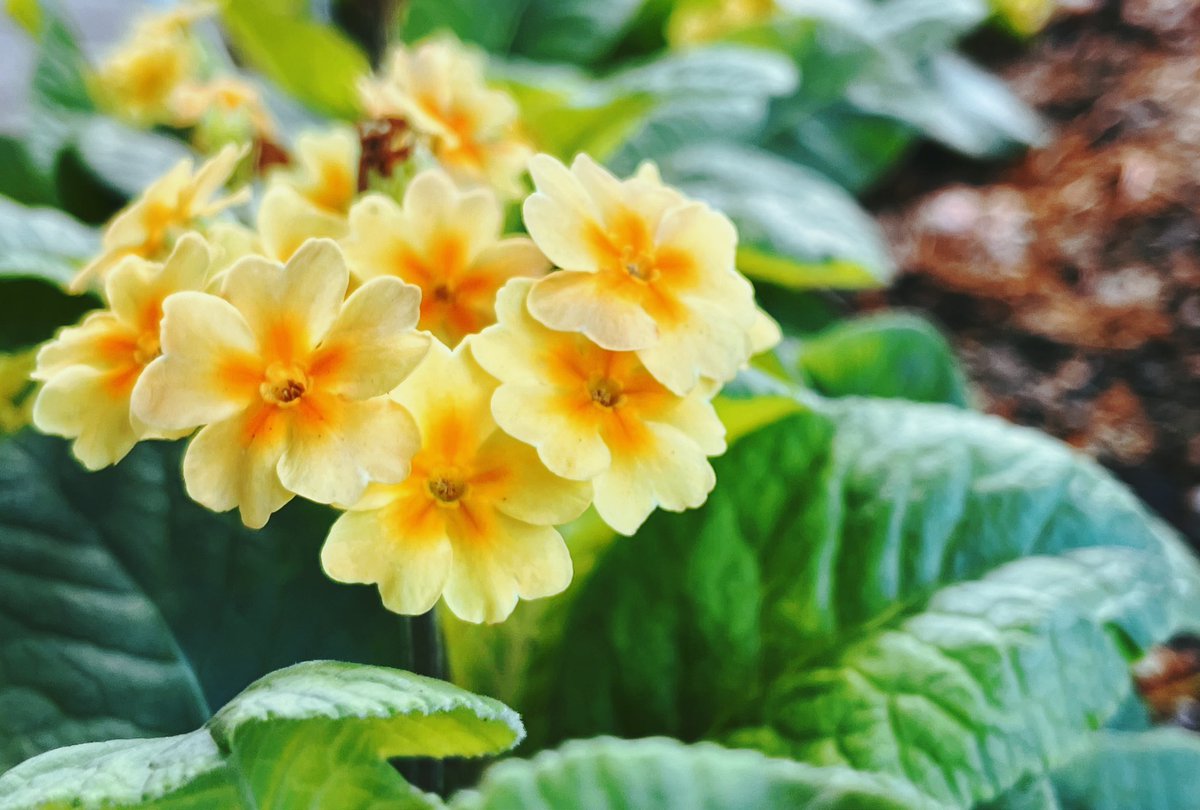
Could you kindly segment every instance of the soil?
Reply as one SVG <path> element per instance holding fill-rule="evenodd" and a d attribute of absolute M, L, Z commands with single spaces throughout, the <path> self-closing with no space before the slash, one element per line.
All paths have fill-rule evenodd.
<path fill-rule="evenodd" d="M 903 272 L 893 290 L 859 296 L 859 308 L 903 307 L 925 310 L 947 330 L 973 381 L 981 407 L 1017 423 L 1036 426 L 1099 458 L 1200 548 L 1200 0 L 1099 0 L 1088 10 L 1080 5 L 1024 47 L 984 37 L 968 47 L 1048 120 L 1052 133 L 1047 144 L 1002 165 L 976 165 L 932 147 L 921 148 L 871 199 Z"/>

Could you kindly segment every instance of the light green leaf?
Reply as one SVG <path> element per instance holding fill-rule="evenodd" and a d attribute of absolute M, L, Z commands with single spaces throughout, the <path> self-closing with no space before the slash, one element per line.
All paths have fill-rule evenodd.
<path fill-rule="evenodd" d="M 738 267 L 751 278 L 795 288 L 866 288 L 885 285 L 896 270 L 876 224 L 847 193 L 819 174 L 760 151 L 736 146 L 711 144 L 684 149 L 661 160 L 662 175 L 689 194 L 705 200 L 731 217 L 739 231 Z"/>
<path fill-rule="evenodd" d="M 96 231 L 66 214 L 51 208 L 27 207 L 7 198 L 0 197 L 0 279 L 17 278 L 33 278 L 64 285 L 73 278 L 79 267 L 99 250 L 99 237 Z"/>
<path fill-rule="evenodd" d="M 576 64 L 590 64 L 603 58 L 613 49 L 635 20 L 645 0 L 607 0 L 601 3 L 590 0 L 529 0 L 522 17 L 512 47 L 513 52 L 541 60 L 568 62 Z"/>
<path fill-rule="evenodd" d="M 1177 728 L 1161 728 L 1141 733 L 1103 732 L 1097 735 L 1090 750 L 1054 775 L 1053 781 L 1058 807 L 1064 810 L 1188 810 L 1197 806 L 1197 776 L 1200 772 L 1200 735 Z"/>
<path fill-rule="evenodd" d="M 478 790 L 461 792 L 450 803 L 451 810 L 555 810 L 586 807 L 590 810 L 799 810 L 806 808 L 826 810 L 932 810 L 938 806 L 902 781 L 836 768 L 816 768 L 784 760 L 766 758 L 757 752 L 727 749 L 711 744 L 686 745 L 664 738 L 633 740 L 601 738 L 567 743 L 561 749 L 541 753 L 532 760 L 507 760 L 488 769 Z"/>
<path fill-rule="evenodd" d="M 873 38 L 890 42 L 900 50 L 915 57 L 934 55 L 952 49 L 959 40 L 984 23 L 990 14 L 987 0 L 890 0 L 879 4 L 867 17 L 866 33 Z"/>
<path fill-rule="evenodd" d="M 435 807 L 434 799 L 423 799 L 385 760 L 392 756 L 477 756 L 505 751 L 520 741 L 523 731 L 518 715 L 496 701 L 467 693 L 449 684 L 402 671 L 317 660 L 269 674 L 238 695 L 205 726 L 189 734 L 163 739 L 92 743 L 53 751 L 24 763 L 0 777 L 0 810 L 25 810 L 59 803 L 90 807 L 229 807 L 256 808 Z"/>
<path fill-rule="evenodd" d="M 360 114 L 354 82 L 371 71 L 365 55 L 349 38 L 333 27 L 321 24 L 308 17 L 248 0 L 222 0 L 221 16 L 236 49 L 243 58 L 285 90 L 320 112 L 351 120 Z"/>
<path fill-rule="evenodd" d="M 198 727 L 211 712 L 263 674 L 305 659 L 330 658 L 414 668 L 406 639 L 407 621 L 383 611 L 371 594 L 330 582 L 320 570 L 317 553 L 334 516 L 332 510 L 298 502 L 277 513 L 263 531 L 246 530 L 234 514 L 216 515 L 191 502 L 182 489 L 179 445 L 153 442 L 140 445 L 118 467 L 90 475 L 68 454 L 65 442 L 26 433 L 0 443 L 0 708 L 0 769 L 57 746 L 97 740 L 179 734 Z"/>
<path fill-rule="evenodd" d="M 940 402 L 965 407 L 967 403 L 966 379 L 946 339 L 928 322 L 915 315 L 888 313 L 847 321 L 801 343 L 797 350 L 799 369 L 814 389 L 827 396 L 868 396 L 905 399 L 920 402 Z"/>
<path fill-rule="evenodd" d="M 494 0 L 488 4 L 487 13 L 482 13 L 476 0 L 413 0 L 406 5 L 399 35 L 407 42 L 414 42 L 443 30 L 450 30 L 461 40 L 479 45 L 487 50 L 502 53 L 507 52 L 515 37 L 522 17 L 531 0 Z"/>
<path fill-rule="evenodd" d="M 87 63 L 74 33 L 59 13 L 45 14 L 38 38 L 38 52 L 34 67 L 31 91 L 31 103 L 41 108 L 76 112 L 92 112 L 95 108 L 88 90 L 86 76 Z"/>
<path fill-rule="evenodd" d="M 826 762 L 836 759 L 921 782 L 918 787 L 947 802 L 968 804 L 997 794 L 1073 754 L 1131 693 L 1126 661 L 1140 648 L 1170 634 L 1200 602 L 1177 539 L 1144 511 L 1135 497 L 1093 463 L 1042 435 L 959 409 L 894 401 L 846 399 L 813 404 L 818 410 L 792 415 L 743 437 L 715 465 L 718 484 L 704 508 L 679 515 L 655 513 L 633 540 L 616 540 L 603 548 L 591 570 L 560 597 L 546 601 L 543 632 L 512 683 L 470 682 L 474 690 L 502 691 L 527 718 L 534 747 L 599 733 L 715 738 Z"/>

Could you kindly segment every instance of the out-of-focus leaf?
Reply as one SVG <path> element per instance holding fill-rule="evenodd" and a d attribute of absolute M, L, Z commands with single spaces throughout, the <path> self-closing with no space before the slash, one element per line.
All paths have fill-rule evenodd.
<path fill-rule="evenodd" d="M 382 611 L 372 594 L 331 583 L 321 572 L 317 555 L 335 513 L 300 501 L 283 508 L 262 531 L 247 530 L 234 514 L 217 515 L 192 502 L 182 490 L 179 443 L 143 443 L 116 467 L 89 475 L 70 455 L 65 441 L 24 433 L 0 443 L 0 704 L 0 769 L 52 748 L 88 741 L 185 733 L 207 720 L 211 712 L 264 673 L 303 660 L 323 657 L 411 668 L 404 620 Z"/>
<path fill-rule="evenodd" d="M 946 403 L 962 407 L 967 405 L 966 379 L 947 340 L 927 321 L 914 315 L 888 313 L 847 321 L 800 343 L 798 364 L 803 374 L 816 390 L 827 396 L 867 396 L 904 399 L 920 402 Z"/>
<path fill-rule="evenodd" d="M 546 61 L 558 61 L 579 64 L 592 64 L 610 53 L 634 21 L 646 0 L 606 0 L 600 3 L 593 0 L 529 0 L 519 24 L 513 44 L 513 51 L 522 55 Z"/>
<path fill-rule="evenodd" d="M 767 143 L 770 149 L 789 159 L 821 171 L 846 189 L 856 193 L 870 188 L 901 160 L 916 139 L 916 129 L 890 118 L 863 113 L 844 102 L 839 102 L 797 120 L 795 124 L 776 134 Z"/>
<path fill-rule="evenodd" d="M 936 805 L 904 782 L 841 768 L 816 768 L 784 760 L 770 759 L 752 751 L 727 749 L 711 744 L 685 745 L 670 739 L 623 740 L 603 738 L 568 743 L 558 750 L 545 752 L 531 760 L 509 760 L 490 767 L 478 789 L 461 793 L 450 802 L 451 810 L 564 810 L 569 807 L 596 810 L 790 810 L 805 808 L 828 810 L 936 810 Z"/>
<path fill-rule="evenodd" d="M 77 322 L 89 311 L 101 306 L 99 299 L 92 295 L 69 295 L 61 286 L 33 277 L 0 278 L 0 351 L 12 351 L 34 346 L 52 337 L 58 328 Z"/>
<path fill-rule="evenodd" d="M 1057 772 L 1052 779 L 1060 810 L 1123 810 L 1136 807 L 1140 810 L 1186 810 L 1196 806 L 1197 776 L 1200 772 L 1200 735 L 1177 728 L 1161 728 L 1140 733 L 1104 732 L 1097 735 L 1090 751 Z"/>
<path fill-rule="evenodd" d="M 991 5 L 996 17 L 1003 26 L 1020 36 L 1027 37 L 1038 33 L 1049 23 L 1059 5 L 1059 0 L 991 0 Z"/>
<path fill-rule="evenodd" d="M 81 163 L 106 186 L 127 198 L 136 197 L 180 160 L 193 154 L 184 144 L 170 137 L 150 131 L 134 129 L 112 119 L 98 116 L 90 119 L 81 125 L 73 141 L 74 149 Z"/>
<path fill-rule="evenodd" d="M 27 145 L 17 138 L 6 135 L 0 135 L 0 194 L 27 205 L 52 205 L 57 199 L 52 175 L 37 165 L 30 154 Z"/>
<path fill-rule="evenodd" d="M 819 174 L 761 151 L 730 145 L 709 144 L 692 147 L 663 158 L 661 165 L 663 176 L 689 194 L 705 200 L 731 217 L 739 231 L 738 267 L 751 278 L 795 288 L 867 288 L 886 285 L 896 270 L 876 224 L 845 191 Z"/>
<path fill-rule="evenodd" d="M 271 673 L 248 687 L 198 730 L 176 737 L 91 743 L 50 751 L 0 776 L 0 810 L 29 810 L 49 806 L 189 808 L 369 808 L 433 808 L 441 805 L 435 797 L 426 798 L 406 783 L 384 758 L 403 756 L 476 756 L 502 752 L 520 741 L 523 731 L 518 715 L 498 702 L 468 693 L 447 683 L 392 669 L 316 660 Z"/>
<path fill-rule="evenodd" d="M 221 16 L 236 49 L 243 58 L 285 90 L 320 112 L 347 119 L 355 118 L 359 113 L 355 84 L 357 77 L 370 73 L 370 64 L 364 53 L 346 36 L 332 26 L 324 25 L 300 13 L 292 13 L 250 0 L 224 0 L 221 7 Z"/>
<path fill-rule="evenodd" d="M 38 39 L 38 51 L 34 66 L 30 102 L 43 108 L 79 112 L 92 112 L 95 108 L 88 90 L 86 78 L 86 60 L 68 23 L 58 14 L 45 15 Z"/>
<path fill-rule="evenodd" d="M 531 0 L 492 0 L 483 11 L 476 0 L 412 0 L 405 4 L 404 15 L 399 34 L 406 42 L 413 42 L 431 34 L 444 30 L 450 30 L 461 40 L 479 45 L 487 50 L 502 53 L 507 52 L 515 37 L 522 17 Z"/>
<path fill-rule="evenodd" d="M 43 23 L 43 15 L 39 0 L 5 0 L 5 10 L 8 15 L 29 34 L 36 37 L 41 30 Z"/>
<path fill-rule="evenodd" d="M 49 208 L 28 207 L 0 196 L 0 279 L 27 278 L 46 280 L 58 284 L 65 284 L 72 279 L 79 266 L 99 249 L 99 237 L 96 231 L 75 220 L 65 213 Z"/>

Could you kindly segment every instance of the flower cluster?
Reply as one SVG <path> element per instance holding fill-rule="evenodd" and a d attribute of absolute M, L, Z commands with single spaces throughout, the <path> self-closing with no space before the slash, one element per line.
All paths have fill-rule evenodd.
<path fill-rule="evenodd" d="M 665 184 L 651 164 L 621 180 L 582 154 L 569 167 L 544 154 L 527 161 L 535 190 L 522 204 L 526 235 L 504 235 L 505 201 L 519 185 L 511 162 L 528 150 L 514 133 L 512 99 L 484 85 L 478 60 L 440 39 L 394 54 L 387 75 L 363 80 L 363 95 L 379 123 L 301 134 L 289 164 L 268 169 L 252 227 L 226 210 L 246 193 L 222 191 L 246 151 L 230 145 L 197 169 L 182 162 L 118 215 L 104 233 L 104 253 L 82 271 L 76 286 L 101 285 L 106 308 L 61 331 L 37 356 L 34 421 L 41 430 L 73 439 L 76 457 L 92 470 L 118 462 L 140 439 L 192 437 L 184 455 L 183 476 L 188 495 L 213 511 L 238 510 L 246 526 L 259 527 L 296 495 L 342 509 L 321 554 L 325 571 L 339 581 L 376 584 L 388 608 L 407 615 L 425 612 L 441 599 L 467 621 L 500 621 L 522 600 L 557 594 L 571 581 L 571 558 L 557 528 L 593 506 L 618 533 L 633 534 L 655 508 L 678 511 L 702 504 L 716 481 L 709 460 L 726 446 L 711 398 L 752 356 L 778 340 L 777 328 L 756 306 L 750 283 L 735 270 L 736 232 L 726 217 Z M 378 167 L 380 130 L 429 148 L 432 158 L 423 164 L 412 149 L 389 184 L 364 182 Z"/>

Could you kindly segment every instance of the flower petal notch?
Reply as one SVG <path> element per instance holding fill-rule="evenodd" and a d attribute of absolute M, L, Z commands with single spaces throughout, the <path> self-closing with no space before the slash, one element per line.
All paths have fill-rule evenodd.
<path fill-rule="evenodd" d="M 164 430 L 187 430 L 202 427 L 184 456 L 184 476 L 189 496 L 217 512 L 239 507 L 244 524 L 257 528 L 296 494 L 320 503 L 355 503 L 371 481 L 397 483 L 405 479 L 419 437 L 408 411 L 385 396 L 413 370 L 428 351 L 429 337 L 414 331 L 419 312 L 419 290 L 394 278 L 375 279 L 345 298 L 349 274 L 339 248 L 330 240 L 310 240 L 284 265 L 258 257 L 245 257 L 223 274 L 223 296 L 190 292 L 173 295 L 163 304 L 162 355 L 147 368 L 133 393 L 134 413 L 145 422 Z"/>
<path fill-rule="evenodd" d="M 724 429 L 702 385 L 685 396 L 676 395 L 651 374 L 635 352 L 615 352 L 598 346 L 579 333 L 549 330 L 530 315 L 526 304 L 537 283 L 516 279 L 507 284 L 498 297 L 498 323 L 471 341 L 472 351 L 482 367 L 501 382 L 492 400 L 492 414 L 503 431 L 536 448 L 538 457 L 553 473 L 570 479 L 593 481 L 597 512 L 611 526 L 623 534 L 633 534 L 657 506 L 674 512 L 702 505 L 716 482 L 707 457 L 724 452 Z"/>
<path fill-rule="evenodd" d="M 721 382 L 731 379 L 752 353 L 750 332 L 758 318 L 751 284 L 735 269 L 736 230 L 726 217 L 664 185 L 652 165 L 646 163 L 634 176 L 621 181 L 582 153 L 569 168 L 548 155 L 536 155 L 529 164 L 537 191 L 524 202 L 524 220 L 535 243 L 560 270 L 546 277 L 529 292 L 529 312 L 550 329 L 582 333 L 606 350 L 635 352 L 651 374 L 677 395 L 687 394 L 703 378 Z"/>
<path fill-rule="evenodd" d="M 495 293 L 510 278 L 518 276 L 540 277 L 549 270 L 549 262 L 527 237 L 500 238 L 504 212 L 495 194 L 484 187 L 461 192 L 445 172 L 433 168 L 420 173 L 407 187 L 401 206 L 382 194 L 370 194 L 355 205 L 350 214 L 350 235 L 343 243 L 351 270 L 363 280 L 391 274 L 422 288 L 420 328 L 428 330 L 449 346 L 456 346 L 462 339 L 494 322 Z"/>
<path fill-rule="evenodd" d="M 495 383 L 473 360 L 465 343 L 452 351 L 436 341 L 425 361 L 392 395 L 412 413 L 421 435 L 421 448 L 412 461 L 412 474 L 400 485 L 374 485 L 363 499 L 334 524 L 321 556 L 328 575 L 341 582 L 377 584 L 386 607 L 396 612 L 416 615 L 431 609 L 441 596 L 454 614 L 470 622 L 500 622 L 510 614 L 519 600 L 555 595 L 568 587 L 573 572 L 567 548 L 554 526 L 575 519 L 588 507 L 591 485 L 554 476 L 540 461 L 535 451 L 498 429 L 489 409 Z"/>
<path fill-rule="evenodd" d="M 165 298 L 180 291 L 203 291 L 208 280 L 211 256 L 203 239 L 192 233 L 181 238 L 166 261 L 161 264 L 130 256 L 119 262 L 106 279 L 106 296 L 111 308 L 89 314 L 79 325 L 65 328 L 39 350 L 34 377 L 44 383 L 33 404 L 33 424 L 43 432 L 74 439 L 73 452 L 85 467 L 94 470 L 119 462 L 140 439 L 179 437 L 176 430 L 157 430 L 130 412 L 133 392 L 146 367 L 160 354 L 160 326 Z"/>

